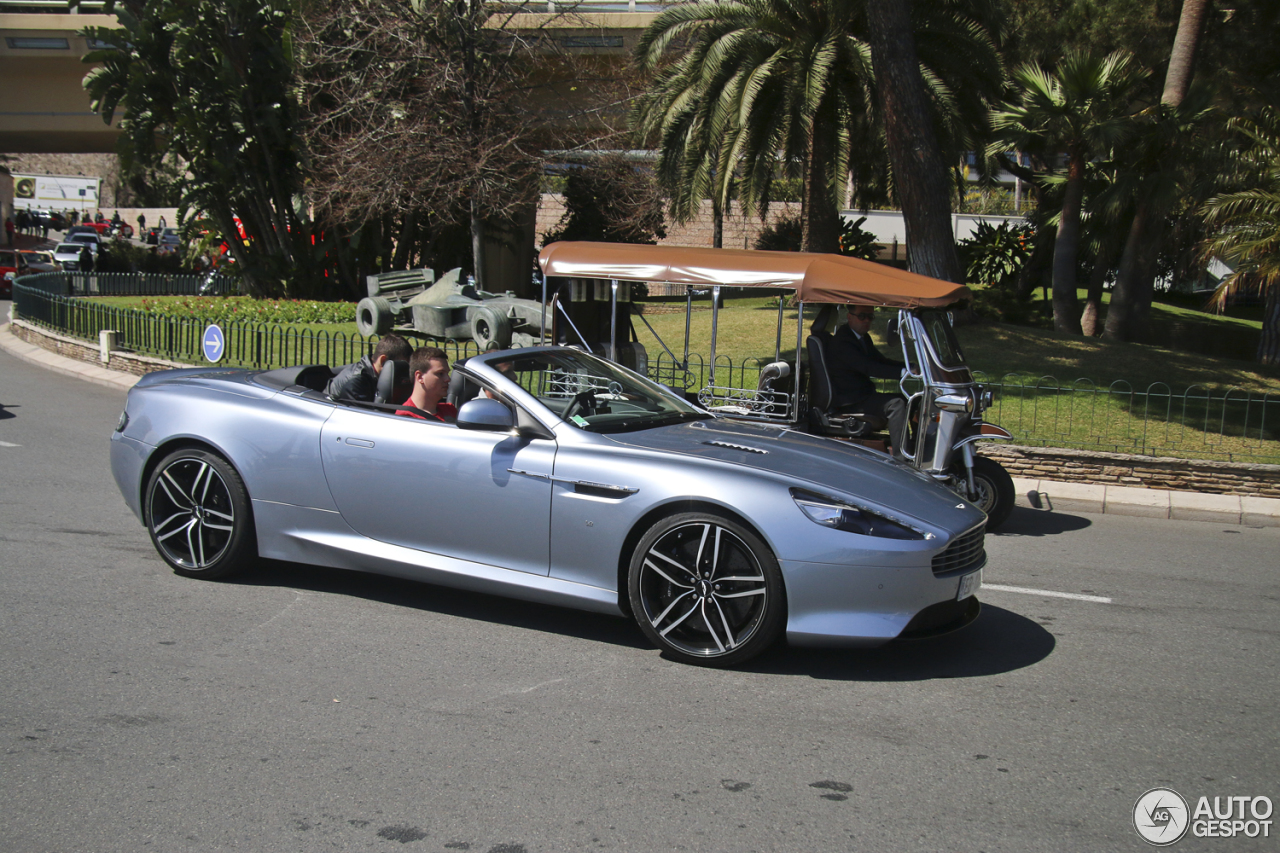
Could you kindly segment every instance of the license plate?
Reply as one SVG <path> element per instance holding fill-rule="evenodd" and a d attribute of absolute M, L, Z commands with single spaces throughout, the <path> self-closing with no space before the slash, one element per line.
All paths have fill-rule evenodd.
<path fill-rule="evenodd" d="M 967 598 L 975 594 L 982 584 L 982 569 L 963 576 L 960 579 L 958 592 L 956 598 L 957 601 Z"/>

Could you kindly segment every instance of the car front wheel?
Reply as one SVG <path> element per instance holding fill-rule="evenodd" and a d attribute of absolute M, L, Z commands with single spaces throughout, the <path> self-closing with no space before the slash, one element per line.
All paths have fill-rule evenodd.
<path fill-rule="evenodd" d="M 780 569 L 772 552 L 755 534 L 728 519 L 706 513 L 683 513 L 659 521 L 642 538 L 632 558 L 628 575 L 628 595 L 634 617 L 644 634 L 671 657 L 685 663 L 725 667 L 743 662 L 762 652 L 776 641 L 784 625 L 785 595 Z"/>
<path fill-rule="evenodd" d="M 201 449 L 186 448 L 167 455 L 152 472 L 145 490 L 145 517 L 148 530 L 159 555 L 178 573 L 189 577 L 210 578 L 224 577 L 246 568 L 256 558 L 256 536 L 247 492 L 239 475 L 222 457 Z"/>

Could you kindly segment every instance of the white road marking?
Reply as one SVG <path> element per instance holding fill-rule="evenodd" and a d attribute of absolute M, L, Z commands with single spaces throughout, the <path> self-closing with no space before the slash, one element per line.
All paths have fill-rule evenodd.
<path fill-rule="evenodd" d="M 21 445 L 11 443 L 2 441 L 0 441 L 0 447 L 20 447 Z"/>
<path fill-rule="evenodd" d="M 1062 592 L 1002 585 L 984 583 L 980 589 L 987 590 L 1053 597 L 1102 603 L 1112 603 L 1112 598 L 1092 595 Z"/>

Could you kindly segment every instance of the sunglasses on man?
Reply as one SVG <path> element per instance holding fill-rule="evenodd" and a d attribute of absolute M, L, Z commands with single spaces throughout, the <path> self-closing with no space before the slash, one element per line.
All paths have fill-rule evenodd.
<path fill-rule="evenodd" d="M 852 315 L 860 319 L 869 321 L 874 319 L 874 314 L 871 312 L 856 312 Z"/>

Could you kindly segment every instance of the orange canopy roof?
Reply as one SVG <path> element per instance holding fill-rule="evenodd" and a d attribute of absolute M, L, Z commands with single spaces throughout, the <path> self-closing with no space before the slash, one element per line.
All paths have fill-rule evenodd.
<path fill-rule="evenodd" d="M 854 258 L 828 254 L 580 242 L 557 242 L 544 247 L 538 260 L 546 276 L 682 284 L 707 287 L 717 285 L 792 289 L 803 302 L 849 303 L 893 307 L 941 307 L 970 297 L 970 291 L 964 286 Z"/>

